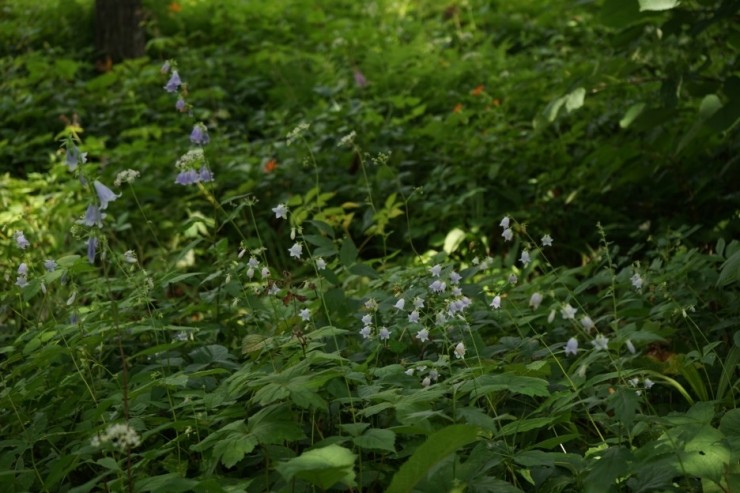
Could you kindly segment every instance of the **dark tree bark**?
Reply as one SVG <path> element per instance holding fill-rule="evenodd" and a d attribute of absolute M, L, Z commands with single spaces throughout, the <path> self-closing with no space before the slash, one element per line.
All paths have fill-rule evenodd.
<path fill-rule="evenodd" d="M 95 16 L 96 48 L 98 60 L 105 63 L 118 62 L 127 59 L 139 57 L 145 55 L 145 35 L 142 23 L 142 11 L 140 0 L 95 0 Z"/>

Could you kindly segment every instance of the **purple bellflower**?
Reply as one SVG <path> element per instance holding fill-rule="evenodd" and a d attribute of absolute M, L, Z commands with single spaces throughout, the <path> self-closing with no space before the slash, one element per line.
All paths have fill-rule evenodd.
<path fill-rule="evenodd" d="M 170 78 L 164 88 L 167 92 L 172 93 L 176 92 L 182 83 L 177 70 L 173 70 Z"/>
<path fill-rule="evenodd" d="M 194 126 L 190 136 L 190 141 L 194 144 L 203 146 L 209 143 L 209 136 L 206 128 L 204 124 L 199 123 Z"/>
<path fill-rule="evenodd" d="M 96 191 L 101 204 L 99 209 L 104 210 L 107 208 L 109 202 L 115 201 L 120 195 L 116 195 L 113 191 L 99 181 L 95 180 L 93 184 Z"/>
<path fill-rule="evenodd" d="M 95 260 L 96 253 L 98 245 L 98 241 L 97 237 L 89 237 L 87 244 L 87 257 L 90 264 L 94 264 Z"/>

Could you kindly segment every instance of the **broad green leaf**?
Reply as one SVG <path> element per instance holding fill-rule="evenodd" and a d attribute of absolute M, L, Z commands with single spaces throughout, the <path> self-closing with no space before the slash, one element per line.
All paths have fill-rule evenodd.
<path fill-rule="evenodd" d="M 672 9 L 676 7 L 680 4 L 680 0 L 639 0 L 640 11 L 659 11 L 668 10 Z"/>
<path fill-rule="evenodd" d="M 598 459 L 589 462 L 593 465 L 584 479 L 583 484 L 585 493 L 600 493 L 607 490 L 619 478 L 625 476 L 629 468 L 629 464 L 633 459 L 631 452 L 625 448 L 617 446 L 608 448 L 598 454 Z"/>
<path fill-rule="evenodd" d="M 194 480 L 181 477 L 176 473 L 167 474 L 145 478 L 136 482 L 135 491 L 145 493 L 178 493 L 192 491 L 193 487 L 198 483 Z"/>
<path fill-rule="evenodd" d="M 459 246 L 465 238 L 465 232 L 458 228 L 453 228 L 447 235 L 444 241 L 443 250 L 449 255 L 453 253 Z"/>
<path fill-rule="evenodd" d="M 583 87 L 579 87 L 567 95 L 565 102 L 565 107 L 568 113 L 570 113 L 582 107 L 585 99 L 586 91 Z"/>
<path fill-rule="evenodd" d="M 601 9 L 600 18 L 601 22 L 606 26 L 618 29 L 624 28 L 636 22 L 640 21 L 639 5 L 637 0 L 605 0 Z"/>
<path fill-rule="evenodd" d="M 615 393 L 610 396 L 608 400 L 608 409 L 613 410 L 616 418 L 623 423 L 626 428 L 631 428 L 638 408 L 638 397 L 635 391 L 629 388 L 619 388 Z"/>
<path fill-rule="evenodd" d="M 410 493 L 418 482 L 427 475 L 434 466 L 450 454 L 471 443 L 478 439 L 478 427 L 457 424 L 448 426 L 430 435 L 424 443 L 418 447 L 411 457 L 405 462 L 394 476 L 386 492 L 391 493 Z"/>
<path fill-rule="evenodd" d="M 354 264 L 358 254 L 358 251 L 351 239 L 352 238 L 347 237 L 343 240 L 340 252 L 340 260 L 342 264 L 346 267 L 350 267 Z"/>
<path fill-rule="evenodd" d="M 258 444 L 257 438 L 249 434 L 239 433 L 234 433 L 221 440 L 214 446 L 213 451 L 215 456 L 220 458 L 221 463 L 226 467 L 230 468 L 243 459 L 246 454 L 251 453 Z"/>
<path fill-rule="evenodd" d="M 353 440 L 358 447 L 366 449 L 370 449 L 385 450 L 391 452 L 395 452 L 395 447 L 394 447 L 396 435 L 393 431 L 386 429 L 370 429 Z"/>
<path fill-rule="evenodd" d="M 290 482 L 295 478 L 302 479 L 325 490 L 339 483 L 351 487 L 355 487 L 355 479 L 354 464 L 357 457 L 349 449 L 333 444 L 326 447 L 307 451 L 299 456 L 277 465 L 276 469 L 282 475 L 286 482 Z"/>
<path fill-rule="evenodd" d="M 547 381 L 540 378 L 523 376 L 507 373 L 506 374 L 490 375 L 484 375 L 473 380 L 467 382 L 461 386 L 460 390 L 470 392 L 471 398 L 476 398 L 493 392 L 504 391 L 532 396 L 549 397 L 548 385 Z"/>
<path fill-rule="evenodd" d="M 638 103 L 633 105 L 628 109 L 623 117 L 619 122 L 620 128 L 628 128 L 635 119 L 641 114 L 644 109 L 646 105 L 645 103 Z"/>

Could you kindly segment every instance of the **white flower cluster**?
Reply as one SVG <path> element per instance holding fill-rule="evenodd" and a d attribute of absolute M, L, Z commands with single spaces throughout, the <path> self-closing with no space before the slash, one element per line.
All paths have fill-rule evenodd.
<path fill-rule="evenodd" d="M 287 135 L 287 145 L 291 145 L 294 141 L 301 137 L 310 127 L 310 124 L 302 122 Z"/>
<path fill-rule="evenodd" d="M 175 165 L 179 169 L 191 169 L 200 167 L 200 165 L 204 163 L 205 160 L 203 150 L 200 146 L 197 148 L 193 148 L 181 156 L 177 161 Z"/>
<path fill-rule="evenodd" d="M 140 172 L 136 170 L 131 169 L 127 169 L 118 173 L 114 182 L 115 187 L 120 187 L 124 183 L 132 183 L 140 176 Z"/>
<path fill-rule="evenodd" d="M 113 424 L 108 427 L 105 433 L 94 436 L 91 441 L 91 444 L 96 447 L 100 447 L 110 443 L 113 447 L 121 450 L 125 450 L 137 447 L 141 443 L 141 439 L 137 432 L 127 424 Z"/>

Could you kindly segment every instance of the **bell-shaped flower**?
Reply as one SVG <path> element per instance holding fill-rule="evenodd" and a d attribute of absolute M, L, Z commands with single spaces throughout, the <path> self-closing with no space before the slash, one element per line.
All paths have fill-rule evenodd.
<path fill-rule="evenodd" d="M 209 143 L 209 137 L 207 129 L 203 123 L 199 123 L 194 126 L 190 136 L 190 141 L 194 144 L 203 146 Z"/>
<path fill-rule="evenodd" d="M 573 337 L 569 339 L 564 347 L 565 352 L 566 356 L 569 355 L 577 355 L 578 347 L 578 342 L 576 338 Z"/>
<path fill-rule="evenodd" d="M 200 180 L 200 176 L 194 169 L 190 169 L 179 172 L 174 183 L 185 186 L 190 185 L 196 183 Z"/>
<path fill-rule="evenodd" d="M 87 257 L 90 264 L 94 264 L 95 260 L 96 253 L 98 245 L 98 241 L 97 237 L 89 237 L 87 244 Z"/>
<path fill-rule="evenodd" d="M 214 176 L 212 172 L 205 166 L 201 167 L 198 174 L 199 180 L 200 181 L 206 183 L 206 182 L 210 182 L 214 180 Z"/>
<path fill-rule="evenodd" d="M 121 196 L 116 194 L 110 189 L 99 181 L 95 180 L 93 184 L 96 191 L 101 204 L 99 209 L 104 210 L 107 208 L 109 202 L 114 201 Z"/>
<path fill-rule="evenodd" d="M 82 220 L 77 222 L 88 227 L 96 226 L 100 228 L 104 227 L 102 221 L 105 216 L 95 204 L 89 204 L 87 208 L 86 212 Z"/>
<path fill-rule="evenodd" d="M 182 82 L 179 75 L 177 70 L 173 70 L 170 78 L 164 88 L 168 93 L 173 93 L 177 91 Z"/>

